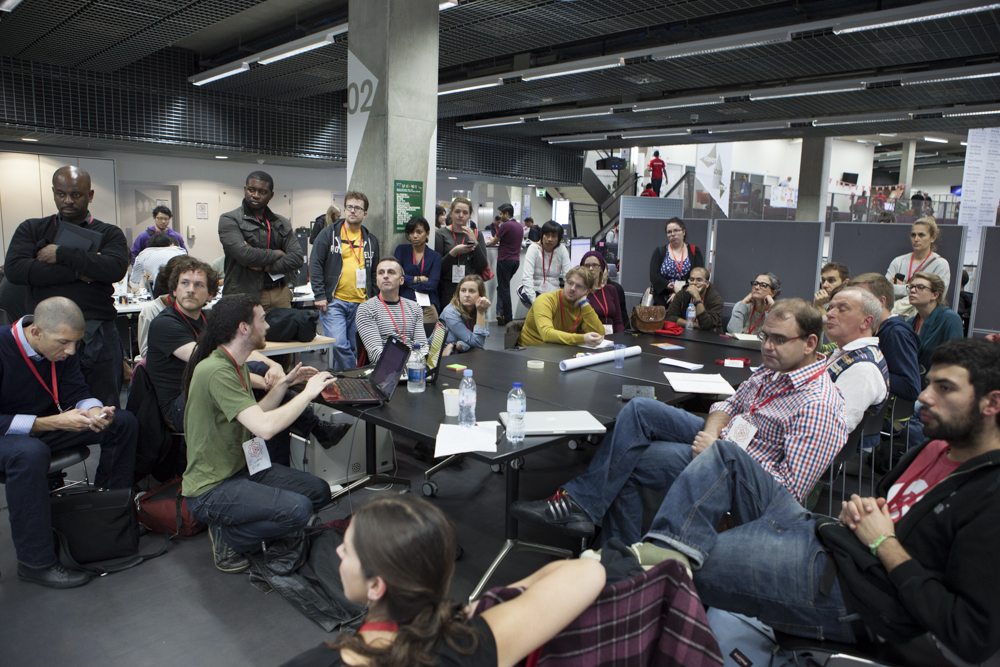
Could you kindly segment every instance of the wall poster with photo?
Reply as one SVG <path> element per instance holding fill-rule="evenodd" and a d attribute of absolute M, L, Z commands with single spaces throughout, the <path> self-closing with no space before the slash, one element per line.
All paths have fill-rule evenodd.
<path fill-rule="evenodd" d="M 173 214 L 170 228 L 180 233 L 181 227 L 179 208 L 179 186 L 159 183 L 119 181 L 119 199 L 120 225 L 130 246 L 138 235 L 153 225 L 152 211 L 158 206 L 166 206 Z"/>

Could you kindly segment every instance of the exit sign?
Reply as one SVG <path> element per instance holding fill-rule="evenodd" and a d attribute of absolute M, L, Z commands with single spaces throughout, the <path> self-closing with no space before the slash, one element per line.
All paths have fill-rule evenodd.
<path fill-rule="evenodd" d="M 541 198 L 545 198 L 547 195 L 546 189 L 542 188 L 536 188 L 536 197 Z"/>

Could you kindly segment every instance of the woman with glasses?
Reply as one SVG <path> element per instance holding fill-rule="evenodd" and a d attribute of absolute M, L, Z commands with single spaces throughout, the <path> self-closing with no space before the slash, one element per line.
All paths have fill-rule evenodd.
<path fill-rule="evenodd" d="M 728 333 L 754 334 L 759 332 L 767 313 L 773 305 L 780 293 L 780 281 L 775 274 L 769 272 L 760 274 L 750 283 L 751 289 L 750 293 L 734 306 L 727 328 Z"/>
<path fill-rule="evenodd" d="M 580 265 L 589 270 L 595 281 L 591 295 L 590 302 L 604 326 L 605 335 L 624 331 L 625 327 L 616 289 L 608 280 L 609 273 L 607 267 L 606 261 L 600 253 L 594 250 L 586 252 Z"/>
<path fill-rule="evenodd" d="M 668 220 L 665 229 L 668 241 L 666 245 L 654 249 L 650 262 L 649 273 L 655 304 L 665 306 L 673 300 L 676 294 L 682 290 L 692 268 L 705 266 L 702 251 L 694 245 L 686 243 L 686 226 L 681 219 L 675 217 Z"/>
<path fill-rule="evenodd" d="M 485 241 L 481 232 L 477 232 L 470 224 L 472 213 L 472 201 L 463 197 L 456 197 L 452 202 L 450 208 L 451 225 L 436 230 L 435 234 L 434 249 L 442 258 L 439 286 L 439 303 L 450 303 L 460 281 L 467 275 L 482 275 L 489 265 L 485 249 Z"/>
<path fill-rule="evenodd" d="M 411 243 L 398 245 L 395 249 L 394 255 L 404 269 L 404 281 L 400 288 L 400 297 L 419 302 L 424 299 L 417 299 L 417 292 L 427 297 L 427 304 L 421 304 L 423 313 L 423 321 L 425 325 L 437 323 L 440 304 L 438 297 L 438 289 L 441 272 L 442 257 L 436 251 L 427 246 L 431 230 L 428 221 L 422 217 L 416 216 L 409 219 L 404 232 Z"/>
<path fill-rule="evenodd" d="M 939 345 L 950 340 L 963 337 L 963 326 L 960 316 L 948 307 L 945 295 L 946 285 L 938 275 L 928 272 L 916 272 L 907 287 L 909 303 L 916 309 L 916 315 L 907 321 L 919 335 L 918 362 L 921 367 L 922 376 L 930 367 L 930 359 L 933 352 Z"/>
<path fill-rule="evenodd" d="M 935 244 L 939 231 L 935 219 L 927 217 L 916 220 L 911 226 L 910 237 L 912 252 L 898 256 L 891 262 L 885 275 L 894 286 L 894 293 L 897 301 L 908 296 L 907 288 L 916 272 L 927 272 L 937 275 L 943 282 L 942 296 L 947 293 L 950 280 L 950 269 L 949 262 L 935 252 L 936 248 Z"/>

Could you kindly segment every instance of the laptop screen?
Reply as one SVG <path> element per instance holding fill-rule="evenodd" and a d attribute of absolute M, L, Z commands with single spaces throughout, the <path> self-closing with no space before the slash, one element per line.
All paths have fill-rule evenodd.
<path fill-rule="evenodd" d="M 371 382 L 382 390 L 387 397 L 391 398 L 409 354 L 409 349 L 397 339 L 391 337 L 386 343 L 381 356 L 371 378 Z"/>

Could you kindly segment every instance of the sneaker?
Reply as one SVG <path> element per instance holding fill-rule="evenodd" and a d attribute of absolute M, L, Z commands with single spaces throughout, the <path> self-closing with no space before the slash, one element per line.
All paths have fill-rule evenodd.
<path fill-rule="evenodd" d="M 535 501 L 516 501 L 511 508 L 511 513 L 516 519 L 540 525 L 552 527 L 572 536 L 587 537 L 593 535 L 595 528 L 594 522 L 578 502 L 572 499 L 564 490 L 560 489 L 550 499 Z"/>
<path fill-rule="evenodd" d="M 59 562 L 57 561 L 48 568 L 33 568 L 19 562 L 17 572 L 19 580 L 36 584 L 55 589 L 65 589 L 80 586 L 87 583 L 91 577 L 88 573 L 76 571 L 70 572 Z"/>
<path fill-rule="evenodd" d="M 689 577 L 693 577 L 688 556 L 678 551 L 661 547 L 649 542 L 639 542 L 630 546 L 629 549 L 635 556 L 644 570 L 648 570 L 667 560 L 677 560 L 684 566 L 688 573 Z"/>
<path fill-rule="evenodd" d="M 351 424 L 342 424 L 332 423 L 321 419 L 312 430 L 312 434 L 315 435 L 318 442 L 325 449 L 330 449 L 341 441 L 351 428 Z"/>
<path fill-rule="evenodd" d="M 250 563 L 249 559 L 234 550 L 225 543 L 221 536 L 221 526 L 217 525 L 210 525 L 208 531 L 212 547 L 215 566 L 221 571 L 227 573 L 239 573 L 246 570 L 250 567 Z"/>

